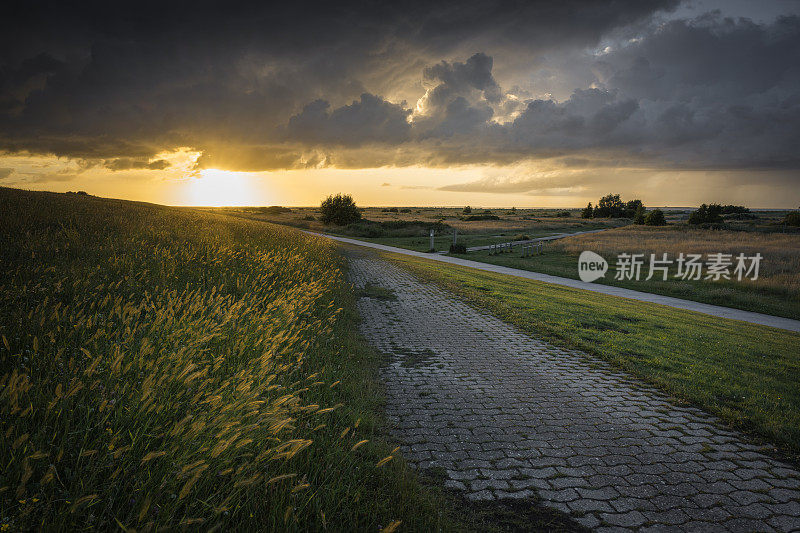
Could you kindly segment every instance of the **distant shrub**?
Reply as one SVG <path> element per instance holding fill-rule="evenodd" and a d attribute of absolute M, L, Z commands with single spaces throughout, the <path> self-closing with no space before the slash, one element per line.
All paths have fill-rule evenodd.
<path fill-rule="evenodd" d="M 367 237 L 380 237 L 385 235 L 384 229 L 381 224 L 374 221 L 364 220 L 362 221 L 354 222 L 347 225 L 345 229 L 346 233 L 351 235 Z"/>
<path fill-rule="evenodd" d="M 398 213 L 398 209 L 397 207 L 394 207 L 390 208 L 386 208 L 382 209 L 382 212 L 385 212 Z"/>
<path fill-rule="evenodd" d="M 800 211 L 794 211 L 787 214 L 784 219 L 783 223 L 790 226 L 800 226 Z"/>
<path fill-rule="evenodd" d="M 641 225 L 646 223 L 646 214 L 647 216 L 646 210 L 643 206 L 639 206 L 636 211 L 633 217 L 633 223 Z"/>
<path fill-rule="evenodd" d="M 664 214 L 660 209 L 655 209 L 649 212 L 644 218 L 644 224 L 651 226 L 663 226 L 667 224 Z"/>
<path fill-rule="evenodd" d="M 722 214 L 742 214 L 749 213 L 751 210 L 743 206 L 730 205 L 726 205 L 722 207 Z"/>
<path fill-rule="evenodd" d="M 290 208 L 279 206 L 271 206 L 267 207 L 260 207 L 255 209 L 259 212 L 266 214 L 279 214 L 288 213 L 292 211 Z"/>
<path fill-rule="evenodd" d="M 515 241 L 521 241 L 530 240 L 530 236 L 525 234 L 518 234 L 512 239 Z"/>
<path fill-rule="evenodd" d="M 304 216 L 302 220 L 307 221 L 315 221 L 316 219 L 315 217 L 311 215 Z"/>
<path fill-rule="evenodd" d="M 644 207 L 642 202 L 638 199 L 623 202 L 619 194 L 608 194 L 600 199 L 596 207 L 590 211 L 591 203 L 582 212 L 582 217 L 588 218 L 591 211 L 591 218 L 634 218 L 638 210 Z"/>
<path fill-rule="evenodd" d="M 465 244 L 461 243 L 455 243 L 450 245 L 449 251 L 450 253 L 461 254 L 466 254 L 467 250 Z"/>
<path fill-rule="evenodd" d="M 472 215 L 461 217 L 461 220 L 466 221 L 471 221 L 494 220 L 500 220 L 500 216 L 489 214 L 480 214 L 476 215 Z"/>
<path fill-rule="evenodd" d="M 571 216 L 571 215 L 570 211 L 560 211 L 555 214 L 555 217 L 563 218 L 567 218 Z"/>
<path fill-rule="evenodd" d="M 723 218 L 726 220 L 755 220 L 759 218 L 757 215 L 747 212 L 741 212 L 739 213 L 733 213 L 724 215 Z"/>
<path fill-rule="evenodd" d="M 619 194 L 608 194 L 600 199 L 597 206 L 594 210 L 593 215 L 594 218 L 609 218 L 620 217 L 626 205 L 622 201 Z"/>
<path fill-rule="evenodd" d="M 462 211 L 463 214 L 468 215 L 472 213 L 472 208 L 468 205 L 464 207 Z"/>
<path fill-rule="evenodd" d="M 390 230 L 404 229 L 417 227 L 426 229 L 434 229 L 438 231 L 448 228 L 448 226 L 439 222 L 432 223 L 427 221 L 417 220 L 387 220 L 379 223 L 381 227 Z"/>
<path fill-rule="evenodd" d="M 321 204 L 321 219 L 324 224 L 333 224 L 341 226 L 347 225 L 355 222 L 361 219 L 361 214 L 355 203 L 350 195 L 337 194 L 328 196 Z"/>
<path fill-rule="evenodd" d="M 591 202 L 581 211 L 581 218 L 587 218 L 585 219 L 593 218 L 593 215 L 594 211 Z"/>
<path fill-rule="evenodd" d="M 704 224 L 713 224 L 722 222 L 722 206 L 719 204 L 702 204 L 699 208 L 690 214 L 688 221 L 689 224 L 697 225 Z"/>
<path fill-rule="evenodd" d="M 451 229 L 448 225 L 441 222 L 434 222 L 418 220 L 395 220 L 375 221 L 366 219 L 362 219 L 348 225 L 344 228 L 343 233 L 354 236 L 363 237 L 400 237 L 427 236 L 431 228 L 439 232 Z"/>
<path fill-rule="evenodd" d="M 635 218 L 637 211 L 644 210 L 644 206 L 641 200 L 637 199 L 628 201 L 625 205 L 625 208 L 622 213 L 621 216 L 625 218 Z"/>
<path fill-rule="evenodd" d="M 399 209 L 399 213 L 410 213 L 413 211 L 409 208 L 402 208 L 404 209 Z"/>

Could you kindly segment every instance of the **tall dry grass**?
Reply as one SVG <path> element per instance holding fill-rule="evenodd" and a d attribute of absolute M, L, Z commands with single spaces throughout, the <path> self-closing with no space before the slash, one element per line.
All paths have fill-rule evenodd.
<path fill-rule="evenodd" d="M 344 281 L 338 257 L 327 243 L 284 228 L 218 216 L 128 203 L 0 189 L 0 462 L 0 517 L 3 529 L 125 528 L 150 531 L 195 525 L 207 529 L 232 527 L 322 528 L 340 509 L 315 504 L 335 470 L 323 460 L 327 450 L 313 451 L 317 436 L 339 440 L 349 454 L 359 432 L 331 418 L 342 405 L 321 403 L 339 385 L 321 372 L 311 372 L 306 357 L 335 348 L 330 335 L 341 310 L 334 298 Z"/>
<path fill-rule="evenodd" d="M 752 283 L 757 286 L 779 290 L 787 290 L 800 297 L 800 235 L 792 234 L 696 229 L 683 227 L 667 228 L 652 228 L 640 226 L 628 226 L 603 232 L 566 238 L 553 244 L 553 248 L 570 253 L 579 253 L 584 250 L 591 250 L 610 257 L 622 252 L 633 253 L 658 254 L 667 253 L 673 260 L 681 253 L 709 254 L 726 253 L 735 256 L 741 253 L 751 257 L 759 252 L 762 256 L 758 280 Z"/>

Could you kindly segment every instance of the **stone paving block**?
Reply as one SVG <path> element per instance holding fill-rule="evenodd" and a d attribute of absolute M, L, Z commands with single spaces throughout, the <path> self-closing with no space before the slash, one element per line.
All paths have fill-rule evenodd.
<path fill-rule="evenodd" d="M 767 524 L 768 524 L 778 531 L 789 532 L 800 530 L 800 516 L 781 515 L 777 515 L 767 520 Z"/>
<path fill-rule="evenodd" d="M 480 501 L 491 500 L 495 499 L 493 495 L 490 491 L 486 490 L 476 492 L 472 492 L 467 495 L 467 498 L 473 501 Z"/>
<path fill-rule="evenodd" d="M 609 525 L 629 528 L 633 528 L 638 527 L 647 522 L 647 518 L 644 515 L 637 511 L 622 513 L 601 513 L 600 516 L 601 521 Z"/>
<path fill-rule="evenodd" d="M 447 487 L 465 492 L 470 500 L 530 498 L 536 490 L 544 505 L 574 515 L 582 525 L 615 531 L 630 529 L 665 531 L 790 531 L 800 529 L 800 472 L 762 453 L 762 448 L 695 407 L 673 405 L 668 397 L 588 354 L 551 345 L 469 305 L 433 285 L 421 282 L 408 272 L 367 252 L 351 253 L 349 277 L 357 288 L 369 283 L 393 290 L 398 300 L 359 299 L 362 335 L 388 358 L 380 376 L 386 387 L 386 411 L 391 433 L 409 463 L 419 469 L 445 467 Z"/>
<path fill-rule="evenodd" d="M 579 498 L 568 502 L 568 507 L 573 511 L 577 513 L 585 513 L 590 512 L 599 513 L 611 513 L 615 511 L 608 502 L 604 501 Z M 625 514 L 631 514 L 630 512 Z"/>

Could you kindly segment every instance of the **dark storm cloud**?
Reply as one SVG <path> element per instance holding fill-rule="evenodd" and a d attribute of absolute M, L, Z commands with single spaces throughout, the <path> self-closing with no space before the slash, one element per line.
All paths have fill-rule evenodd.
<path fill-rule="evenodd" d="M 561 102 L 539 99 L 527 101 L 523 111 L 510 123 L 487 127 L 473 148 L 464 143 L 463 150 L 475 156 L 477 147 L 500 158 L 504 155 L 554 157 L 603 152 L 606 158 L 614 158 L 620 166 L 683 169 L 799 169 L 800 161 L 800 85 L 800 18 L 783 17 L 768 25 L 759 25 L 746 20 L 729 20 L 712 13 L 692 21 L 674 21 L 651 29 L 638 39 L 617 46 L 593 60 L 597 89 L 576 89 L 568 100 Z M 479 183 L 474 190 L 484 190 L 488 184 L 502 189 L 500 184 Z M 525 186 L 518 183 L 512 189 Z"/>
<path fill-rule="evenodd" d="M 109 160 L 105 162 L 104 166 L 110 170 L 115 171 L 136 169 L 161 170 L 168 168 L 170 165 L 168 161 L 161 159 L 155 160 L 150 162 L 146 161 L 137 160 L 129 158 L 118 158 L 113 160 Z"/>
<path fill-rule="evenodd" d="M 249 148 L 254 163 L 257 150 L 275 150 L 275 144 L 284 142 L 285 123 L 312 101 L 323 98 L 337 108 L 364 93 L 382 94 L 399 84 L 411 84 L 409 62 L 435 63 L 468 47 L 500 43 L 526 53 L 564 46 L 592 46 L 607 30 L 646 18 L 657 9 L 674 7 L 675 0 L 623 0 L 604 5 L 588 0 L 560 2 L 431 2 L 370 4 L 341 2 L 316 3 L 290 2 L 277 6 L 260 2 L 128 2 L 27 2 L 6 9 L 0 40 L 0 149 L 102 159 L 150 157 L 164 148 L 187 146 L 206 151 L 222 144 L 239 143 Z M 333 111 L 315 142 L 326 140 L 360 142 L 374 125 L 354 124 L 361 132 L 345 133 L 348 118 L 357 119 L 370 112 L 362 101 L 362 114 Z M 393 116 L 380 131 L 379 142 L 397 142 L 406 134 Z M 467 80 L 492 92 L 490 70 L 482 69 L 487 78 Z M 280 155 L 264 155 L 265 161 L 280 162 Z M 432 66 L 430 76 L 439 76 L 443 67 Z M 303 153 L 302 145 L 280 149 Z M 458 73 L 458 81 L 472 73 Z"/>
<path fill-rule="evenodd" d="M 652 14 L 675 7 L 675 0 L 596 2 L 577 0 L 557 2 L 452 2 L 404 4 L 288 3 L 280 7 L 245 2 L 176 4 L 28 3 L 9 12 L 0 39 L 0 151 L 46 153 L 97 161 L 112 170 L 161 168 L 154 154 L 184 146 L 204 152 L 197 166 L 245 170 L 428 164 L 507 163 L 533 158 L 560 158 L 553 162 L 622 160 L 665 168 L 800 168 L 796 148 L 800 140 L 800 22 L 788 16 L 767 25 L 709 15 L 693 20 L 654 24 Z M 530 97 L 530 87 L 506 88 L 495 72 L 499 63 L 513 64 L 521 79 L 545 56 L 574 58 L 550 69 L 554 78 L 592 80 L 561 101 Z M 611 47 L 594 57 L 584 52 L 601 44 Z"/>
<path fill-rule="evenodd" d="M 301 113 L 290 118 L 286 130 L 287 138 L 309 143 L 340 145 L 358 145 L 366 143 L 399 143 L 408 140 L 410 129 L 407 119 L 410 112 L 401 105 L 390 103 L 375 95 L 363 93 L 358 100 L 329 112 L 330 104 L 324 100 L 317 100 L 305 106 Z"/>
<path fill-rule="evenodd" d="M 432 105 L 441 105 L 447 101 L 451 95 L 464 93 L 473 90 L 482 91 L 484 97 L 488 102 L 493 103 L 500 101 L 501 97 L 500 87 L 492 75 L 493 59 L 482 53 L 477 53 L 463 63 L 457 62 L 451 64 L 445 61 L 427 68 L 423 72 L 424 79 L 438 83 L 431 94 L 430 99 Z"/>

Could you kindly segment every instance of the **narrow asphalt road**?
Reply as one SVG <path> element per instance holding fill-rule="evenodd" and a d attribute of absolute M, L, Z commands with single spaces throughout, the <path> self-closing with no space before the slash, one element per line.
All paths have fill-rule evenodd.
<path fill-rule="evenodd" d="M 777 328 L 794 332 L 800 332 L 800 321 L 786 318 L 719 306 L 612 286 L 588 283 L 577 280 L 463 259 L 461 258 L 420 252 L 354 239 L 311 232 L 306 233 L 342 242 L 389 252 L 413 256 L 462 266 L 480 270 L 508 275 L 605 294 L 692 311 L 714 316 Z"/>
<path fill-rule="evenodd" d="M 375 284 L 391 291 L 396 298 L 361 297 L 357 305 L 362 316 L 361 332 L 374 347 L 387 355 L 387 364 L 381 374 L 387 390 L 387 418 L 408 462 L 420 469 L 438 468 L 447 473 L 446 487 L 462 491 L 472 500 L 527 499 L 538 493 L 544 505 L 569 514 L 576 521 L 598 531 L 797 531 L 800 527 L 800 473 L 794 468 L 762 453 L 760 448 L 699 409 L 673 405 L 668 398 L 598 359 L 578 351 L 555 347 L 472 307 L 434 285 L 417 280 L 411 273 L 365 249 L 348 250 L 351 281 L 358 287 Z"/>

